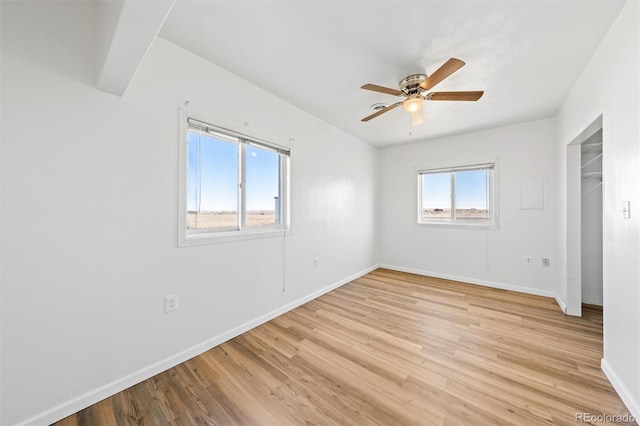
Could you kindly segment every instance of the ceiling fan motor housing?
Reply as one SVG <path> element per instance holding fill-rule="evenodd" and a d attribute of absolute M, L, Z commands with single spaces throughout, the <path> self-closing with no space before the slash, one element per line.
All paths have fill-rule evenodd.
<path fill-rule="evenodd" d="M 418 93 L 422 90 L 419 87 L 422 82 L 427 79 L 427 75 L 423 74 L 414 74 L 406 77 L 399 82 L 400 89 L 407 94 L 411 94 Z"/>

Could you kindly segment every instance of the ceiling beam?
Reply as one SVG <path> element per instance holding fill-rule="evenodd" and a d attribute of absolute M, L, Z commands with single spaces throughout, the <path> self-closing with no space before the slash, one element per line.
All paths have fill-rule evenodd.
<path fill-rule="evenodd" d="M 152 1 L 136 0 L 100 0 L 98 12 L 99 34 L 98 41 L 99 61 L 97 88 L 117 96 L 122 96 L 152 43 L 172 8 L 176 0 L 156 0 Z"/>

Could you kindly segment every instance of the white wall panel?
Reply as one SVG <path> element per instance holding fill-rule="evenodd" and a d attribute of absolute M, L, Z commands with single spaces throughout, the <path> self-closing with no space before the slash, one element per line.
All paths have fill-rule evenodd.
<path fill-rule="evenodd" d="M 381 151 L 381 190 L 380 194 L 382 263 L 395 268 L 549 296 L 554 295 L 557 278 L 555 232 L 555 193 L 558 183 L 555 175 L 553 151 L 555 145 L 554 124 L 552 118 L 508 126 L 459 136 L 390 148 Z M 483 163 L 490 161 L 498 161 L 499 228 L 495 230 L 441 228 L 416 224 L 416 172 L 421 169 Z M 534 191 L 537 195 L 536 208 L 523 207 L 521 194 Z M 542 258 L 550 258 L 550 267 L 542 267 Z M 531 265 L 524 264 L 527 256 L 534 258 Z"/>

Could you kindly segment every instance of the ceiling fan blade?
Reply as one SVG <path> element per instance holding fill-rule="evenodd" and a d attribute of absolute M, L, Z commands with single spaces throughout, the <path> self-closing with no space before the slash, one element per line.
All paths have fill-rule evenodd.
<path fill-rule="evenodd" d="M 445 79 L 466 64 L 464 62 L 455 58 L 451 58 L 428 77 L 420 86 L 421 89 L 426 90 L 430 89 Z"/>
<path fill-rule="evenodd" d="M 366 117 L 361 120 L 362 122 L 366 122 L 374 118 L 397 107 L 402 104 L 402 102 L 398 102 L 396 103 L 388 106 Z"/>
<path fill-rule="evenodd" d="M 476 101 L 480 99 L 483 95 L 484 91 L 460 91 L 456 92 L 432 92 L 428 93 L 425 97 L 426 100 L 437 101 Z"/>
<path fill-rule="evenodd" d="M 361 87 L 362 89 L 374 91 L 397 96 L 406 95 L 402 91 L 395 89 L 385 87 L 372 84 L 366 84 Z"/>

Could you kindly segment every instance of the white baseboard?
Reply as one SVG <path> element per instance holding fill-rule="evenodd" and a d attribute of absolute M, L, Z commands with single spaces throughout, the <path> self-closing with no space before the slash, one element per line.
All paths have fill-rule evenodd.
<path fill-rule="evenodd" d="M 633 395 L 604 358 L 601 361 L 601 368 L 612 385 L 629 411 L 630 414 L 635 417 L 636 422 L 640 422 L 640 403 Z M 606 413 L 610 415 L 614 413 Z"/>
<path fill-rule="evenodd" d="M 130 387 L 169 369 L 198 355 L 272 319 L 362 276 L 378 268 L 378 264 L 368 268 L 269 312 L 210 339 L 124 377 L 100 387 L 21 422 L 15 425 L 34 425 L 51 424 Z"/>
<path fill-rule="evenodd" d="M 567 306 L 565 302 L 556 294 L 555 297 L 555 299 L 557 303 L 561 309 L 566 315 L 567 311 Z"/>
<path fill-rule="evenodd" d="M 553 298 L 557 295 L 552 291 L 542 290 L 533 288 L 517 286 L 509 284 L 483 280 L 434 272 L 385 264 L 382 264 L 378 267 L 404 272 L 456 281 L 488 287 L 506 290 L 535 295 Z"/>

